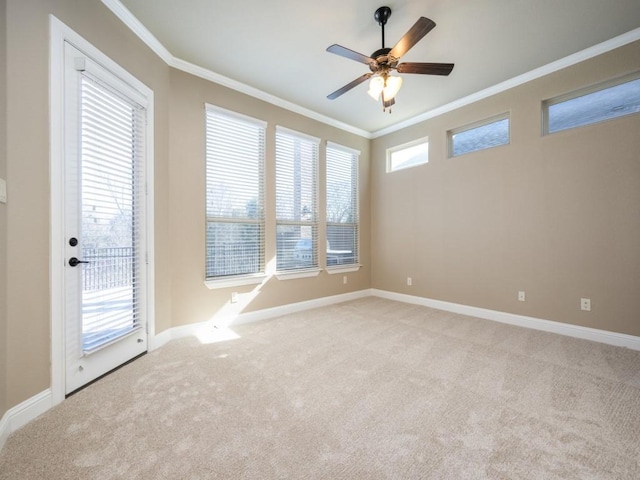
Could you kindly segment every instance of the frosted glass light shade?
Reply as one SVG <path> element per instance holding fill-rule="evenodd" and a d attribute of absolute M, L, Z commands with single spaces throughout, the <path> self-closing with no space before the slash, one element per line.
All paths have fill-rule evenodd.
<path fill-rule="evenodd" d="M 379 76 L 376 76 L 371 79 L 369 86 L 369 90 L 367 92 L 374 100 L 378 101 L 381 93 L 385 87 L 385 82 L 383 78 Z"/>
<path fill-rule="evenodd" d="M 384 96 L 385 100 L 390 100 L 394 98 L 400 89 L 402 84 L 402 78 L 400 77 L 389 76 L 386 81 L 386 84 L 383 90 L 384 92 Z"/>
<path fill-rule="evenodd" d="M 400 89 L 402 84 L 402 77 L 390 76 L 385 77 L 379 76 L 375 76 L 370 80 L 369 89 L 367 92 L 377 102 L 380 98 L 381 93 L 384 99 L 384 100 L 388 102 L 394 99 L 394 98 Z"/>

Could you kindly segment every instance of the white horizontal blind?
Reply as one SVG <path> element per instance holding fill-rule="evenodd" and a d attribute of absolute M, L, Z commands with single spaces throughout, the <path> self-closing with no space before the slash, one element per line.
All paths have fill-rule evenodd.
<path fill-rule="evenodd" d="M 118 93 L 85 72 L 81 76 L 81 128 L 80 132 L 81 164 L 81 234 L 82 260 L 90 262 L 83 266 L 82 309 L 82 348 L 84 353 L 90 353 L 141 327 L 141 254 L 144 226 L 140 224 L 141 211 L 144 207 L 144 192 L 146 112 L 142 106 Z"/>
<path fill-rule="evenodd" d="M 318 172 L 319 139 L 280 127 L 276 131 L 276 221 L 277 243 L 276 270 L 282 271 L 317 268 L 318 262 L 317 176 Z"/>
<path fill-rule="evenodd" d="M 359 254 L 358 250 L 359 240 L 358 182 L 358 170 L 359 152 L 333 143 L 328 143 L 326 151 L 326 179 L 327 263 L 327 267 L 337 267 L 343 265 L 353 265 L 359 263 Z"/>
<path fill-rule="evenodd" d="M 264 193 L 265 123 L 254 119 L 208 105 L 206 112 L 206 213 L 207 219 L 206 242 L 206 278 L 215 278 L 264 273 L 265 228 L 264 211 Z"/>

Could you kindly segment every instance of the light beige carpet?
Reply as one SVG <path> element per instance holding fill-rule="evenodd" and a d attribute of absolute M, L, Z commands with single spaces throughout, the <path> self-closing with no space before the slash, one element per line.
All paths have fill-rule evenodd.
<path fill-rule="evenodd" d="M 241 339 L 205 345 L 192 338 L 170 343 L 83 390 L 13 434 L 0 455 L 0 479 L 536 479 L 640 479 L 640 352 L 530 330 L 376 298 L 368 298 L 235 328 Z"/>

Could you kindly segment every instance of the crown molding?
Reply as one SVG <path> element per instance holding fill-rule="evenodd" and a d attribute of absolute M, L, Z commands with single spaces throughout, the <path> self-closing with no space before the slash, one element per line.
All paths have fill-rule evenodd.
<path fill-rule="evenodd" d="M 280 98 L 253 87 L 176 57 L 167 49 L 161 43 L 119 0 L 103 0 L 101 2 L 169 66 L 255 98 L 306 117 L 365 138 L 371 139 L 371 132 L 353 126 L 316 112 Z"/>
<path fill-rule="evenodd" d="M 434 109 L 430 110 L 410 119 L 371 133 L 371 138 L 377 138 L 397 131 L 481 100 L 534 80 L 602 54 L 640 39 L 640 27 L 626 33 L 563 58 L 507 80 Z"/>
<path fill-rule="evenodd" d="M 350 125 L 275 96 L 268 93 L 173 56 L 158 40 L 119 0 L 102 0 L 103 4 L 127 26 L 150 48 L 171 67 L 210 81 L 306 117 L 368 139 L 373 139 L 392 133 L 457 109 L 576 64 L 640 39 L 640 27 L 611 39 L 492 86 L 385 128 L 372 132 Z"/>
<path fill-rule="evenodd" d="M 169 66 L 247 95 L 314 120 L 366 138 L 371 138 L 371 132 L 361 129 L 316 112 L 270 94 L 207 69 L 181 59 L 173 57 L 172 61 L 168 62 Z"/>
<path fill-rule="evenodd" d="M 175 58 L 146 27 L 118 0 L 102 0 L 102 3 L 131 30 L 137 36 L 162 59 L 168 64 Z"/>

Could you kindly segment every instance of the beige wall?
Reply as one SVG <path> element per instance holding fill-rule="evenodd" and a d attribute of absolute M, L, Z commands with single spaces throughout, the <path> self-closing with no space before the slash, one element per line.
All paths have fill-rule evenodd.
<path fill-rule="evenodd" d="M 7 175 L 8 179 L 7 234 L 6 363 L 6 407 L 11 407 L 48 388 L 50 384 L 49 252 L 49 122 L 48 106 L 49 70 L 49 13 L 54 15 L 154 90 L 155 99 L 155 184 L 159 192 L 168 192 L 168 110 L 169 68 L 160 60 L 97 0 L 77 2 L 73 0 L 39 1 L 7 0 Z M 156 198 L 156 300 L 157 329 L 162 330 L 170 327 L 170 282 L 168 254 L 168 197 L 159 194 Z"/>
<path fill-rule="evenodd" d="M 7 281 L 6 268 L 6 244 L 7 236 L 6 205 L 0 203 L 0 419 L 7 410 L 6 397 L 6 362 L 7 340 L 6 331 L 7 327 L 6 310 L 6 285 Z M 6 179 L 6 57 L 6 0 L 0 0 L 0 178 Z"/>
<path fill-rule="evenodd" d="M 49 238 L 48 14 L 52 13 L 150 87 L 155 93 L 155 177 L 156 331 L 206 320 L 217 314 L 245 312 L 368 288 L 378 288 L 639 335 L 639 309 L 634 303 L 639 279 L 640 199 L 639 145 L 640 115 L 541 138 L 539 100 L 638 68 L 640 46 L 636 44 L 388 136 L 370 141 L 167 67 L 98 1 L 1 0 L 0 9 L 6 1 L 7 43 L 0 50 L 7 55 L 0 74 L 0 103 L 6 99 L 6 117 L 0 117 L 0 135 L 6 134 L 6 150 L 0 150 L 0 174 L 8 178 L 9 204 L 0 206 L 0 301 L 0 413 L 50 387 Z M 268 121 L 267 152 L 267 261 L 275 252 L 273 133 L 278 124 L 322 138 L 321 165 L 326 140 L 361 150 L 361 248 L 363 268 L 342 285 L 342 275 L 321 274 L 315 278 L 284 282 L 273 278 L 259 289 L 249 287 L 209 290 L 204 285 L 204 102 L 213 104 Z M 512 113 L 512 145 L 451 159 L 445 157 L 445 130 L 504 111 Z M 431 138 L 429 165 L 389 175 L 384 173 L 384 149 L 426 134 Z M 592 313 L 580 312 L 577 307 L 580 296 L 592 298 Z M 240 303 L 229 306 L 231 290 L 240 293 Z M 516 302 L 517 290 L 527 291 L 527 303 Z M 405 287 L 405 276 L 413 276 L 414 287 Z M 321 213 L 325 207 L 321 174 Z M 6 86 L 1 83 L 6 64 Z"/>
<path fill-rule="evenodd" d="M 370 287 L 369 234 L 369 141 L 363 138 L 312 120 L 176 70 L 171 70 L 171 118 L 170 138 L 171 176 L 170 206 L 172 230 L 172 318 L 174 326 L 207 320 L 216 315 L 230 315 L 364 289 Z M 267 121 L 267 166 L 266 170 L 267 220 L 267 263 L 275 256 L 274 132 L 277 124 L 321 138 L 320 173 L 324 164 L 324 147 L 327 140 L 361 150 L 360 164 L 361 212 L 361 259 L 363 266 L 360 271 L 348 274 L 348 284 L 343 286 L 342 275 L 329 275 L 323 271 L 318 277 L 283 281 L 273 277 L 258 289 L 255 285 L 211 290 L 204 285 L 205 229 L 204 103 L 209 103 Z M 320 218 L 324 211 L 324 177 L 321 172 L 320 185 Z M 230 304 L 231 291 L 239 292 L 239 304 Z M 324 252 L 320 252 L 322 264 Z"/>
<path fill-rule="evenodd" d="M 237 287 L 241 301 L 232 308 L 245 312 L 368 288 L 370 284 L 369 225 L 369 141 L 183 73 L 173 71 L 154 54 L 97 0 L 79 2 L 71 0 L 49 1 L 7 0 L 7 46 L 1 50 L 7 53 L 7 171 L 10 203 L 6 207 L 6 250 L 0 242 L 0 275 L 6 253 L 6 315 L 0 316 L 0 336 L 3 346 L 0 358 L 0 413 L 50 387 L 49 244 L 49 131 L 48 101 L 49 13 L 54 15 L 151 88 L 155 99 L 155 287 L 156 334 L 171 327 L 206 320 L 217 314 L 227 314 L 231 289 L 209 290 L 204 284 L 204 101 L 269 121 L 269 169 L 273 169 L 273 128 L 279 124 L 361 150 L 362 270 L 348 274 L 349 285 L 342 285 L 342 275 L 329 276 L 324 271 L 318 278 L 284 282 L 272 279 L 253 295 L 244 295 L 252 289 Z M 272 204 L 268 232 L 268 255 L 274 255 L 274 229 Z M 273 196 L 273 179 L 269 179 L 267 193 Z M 0 206 L 0 222 L 4 222 L 4 206 Z M 0 296 L 5 294 L 4 283 Z"/>
<path fill-rule="evenodd" d="M 374 140 L 372 144 L 372 283 L 375 288 L 634 335 L 640 335 L 640 149 L 640 114 L 541 137 L 541 100 L 637 70 L 640 63 L 640 42 L 635 43 L 406 129 Z M 511 144 L 449 159 L 446 146 L 446 130 L 505 112 L 511 113 Z M 429 164 L 389 174 L 385 173 L 385 149 L 424 136 L 430 136 Z M 592 312 L 579 311 L 580 297 L 591 298 Z M 526 291 L 526 302 L 517 302 L 518 290 Z M 408 275 L 413 278 L 413 287 L 405 285 Z"/>

